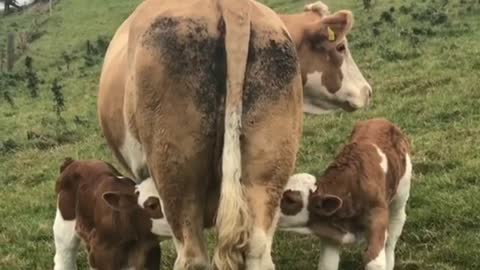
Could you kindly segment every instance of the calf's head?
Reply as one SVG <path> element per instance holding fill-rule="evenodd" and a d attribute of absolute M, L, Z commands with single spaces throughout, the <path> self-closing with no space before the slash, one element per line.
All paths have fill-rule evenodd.
<path fill-rule="evenodd" d="M 346 37 L 353 25 L 353 14 L 347 10 L 341 10 L 331 15 L 324 3 L 318 2 L 305 7 L 307 21 L 302 28 L 303 36 L 297 47 L 304 85 L 305 108 L 306 112 L 317 113 L 326 112 L 340 108 L 349 111 L 353 111 L 369 104 L 372 96 L 372 89 L 361 73 L 351 55 Z"/>
<path fill-rule="evenodd" d="M 102 196 L 108 205 L 113 209 L 127 214 L 133 217 L 142 219 L 139 222 L 151 222 L 151 232 L 156 235 L 162 237 L 170 237 L 171 233 L 170 228 L 164 216 L 162 208 L 162 202 L 154 183 L 151 178 L 142 181 L 140 184 L 136 185 L 134 181 L 130 179 L 122 177 L 118 177 L 118 185 L 124 185 L 128 182 L 130 188 L 121 190 L 117 188 L 113 191 L 105 192 Z"/>
<path fill-rule="evenodd" d="M 303 173 L 291 176 L 283 193 L 280 205 L 280 214 L 279 227 L 301 227 L 306 226 L 314 220 L 322 220 L 333 215 L 341 208 L 343 203 L 342 199 L 337 196 L 329 194 L 326 194 L 317 189 L 316 184 L 316 178 L 312 175 Z"/>
<path fill-rule="evenodd" d="M 306 226 L 309 220 L 310 213 L 309 212 L 308 205 L 310 194 L 316 190 L 316 185 L 315 187 L 316 180 L 313 175 L 303 173 L 301 174 L 296 174 L 290 177 L 281 199 L 280 206 L 280 210 L 279 227 L 291 228 L 294 227 L 302 227 Z"/>

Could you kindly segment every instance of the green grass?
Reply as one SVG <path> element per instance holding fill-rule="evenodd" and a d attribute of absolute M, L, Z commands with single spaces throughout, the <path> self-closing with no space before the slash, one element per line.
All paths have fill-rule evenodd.
<path fill-rule="evenodd" d="M 356 61 L 374 88 L 374 103 L 369 109 L 351 114 L 343 113 L 305 118 L 303 142 L 299 156 L 297 171 L 321 172 L 345 140 L 357 120 L 380 116 L 387 117 L 402 127 L 412 139 L 414 147 L 414 183 L 408 210 L 408 219 L 397 250 L 397 269 L 405 270 L 422 269 L 447 270 L 480 269 L 480 211 L 480 89 L 480 2 L 472 0 L 378 1 L 371 11 L 362 10 L 361 1 L 349 0 L 335 1 L 329 0 L 331 9 L 352 9 L 357 20 L 350 38 L 350 46 Z M 8 31 L 46 31 L 41 37 L 30 44 L 26 54 L 33 57 L 35 70 L 41 80 L 40 97 L 35 99 L 30 98 L 24 82 L 5 87 L 0 76 L 0 198 L 0 269 L 50 269 L 52 265 L 54 248 L 51 230 L 55 208 L 54 184 L 60 163 L 66 155 L 81 159 L 95 158 L 107 160 L 116 164 L 100 133 L 96 116 L 96 94 L 101 61 L 88 68 L 84 62 L 86 40 L 94 41 L 101 36 L 111 37 L 116 29 L 140 1 L 122 0 L 105 0 L 101 1 L 69 0 L 56 5 L 52 17 L 31 11 L 0 19 L 0 45 Z M 315 269 L 320 244 L 315 238 L 278 232 L 274 245 L 274 258 L 278 269 Z M 54 111 L 50 86 L 53 78 L 59 78 L 63 88 L 66 109 L 62 114 L 64 122 L 58 121 Z M 300 11 L 304 2 L 291 0 L 265 0 L 267 4 L 278 11 L 289 12 Z M 344 253 L 341 269 L 361 269 L 361 249 Z M 167 241 L 164 245 L 163 269 L 170 269 L 175 258 L 171 242 Z M 68 71 L 62 57 L 64 51 L 74 58 Z M 7 91 L 16 103 L 13 107 L 4 101 L 2 91 Z M 22 58 L 16 65 L 15 73 L 24 74 Z M 39 27 L 32 27 L 34 18 L 43 24 Z M 86 269 L 84 253 L 79 260 Z M 393 23 L 387 22 L 389 14 L 395 19 Z M 392 6 L 395 10 L 393 14 L 388 11 Z"/>

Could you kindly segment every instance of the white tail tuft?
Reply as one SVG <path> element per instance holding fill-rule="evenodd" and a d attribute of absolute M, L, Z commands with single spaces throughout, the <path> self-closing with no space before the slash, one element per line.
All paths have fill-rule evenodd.
<path fill-rule="evenodd" d="M 248 243 L 253 220 L 250 213 L 249 206 L 245 193 L 244 187 L 241 182 L 242 168 L 241 148 L 240 141 L 243 91 L 250 36 L 250 0 L 219 0 L 220 8 L 225 24 L 225 43 L 227 63 L 227 87 L 225 103 L 225 129 L 222 159 L 222 180 L 219 207 L 217 213 L 216 225 L 218 233 L 218 241 L 213 260 L 216 268 L 222 270 L 232 270 L 239 269 L 243 263 L 243 253 Z"/>

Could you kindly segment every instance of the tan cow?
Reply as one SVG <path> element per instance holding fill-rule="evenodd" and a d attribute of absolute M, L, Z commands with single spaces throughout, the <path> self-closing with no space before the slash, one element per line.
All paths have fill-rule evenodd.
<path fill-rule="evenodd" d="M 295 44 L 301 67 L 301 73 L 304 86 L 304 101 L 303 110 L 308 113 L 319 114 L 331 111 L 340 108 L 350 111 L 366 106 L 371 100 L 372 90 L 353 60 L 348 47 L 346 36 L 353 25 L 353 17 L 349 11 L 340 11 L 332 15 L 325 4 L 319 1 L 305 6 L 304 11 L 296 14 L 279 14 Z M 123 42 L 128 42 L 130 21 L 129 17 L 117 31 L 114 38 L 115 45 L 110 45 L 105 58 L 105 67 L 102 72 L 98 105 L 98 112 L 103 133 L 115 155 L 125 168 L 141 179 L 146 178 L 148 174 L 146 170 L 144 156 L 140 145 L 135 143 L 130 133 L 125 132 L 125 123 L 123 119 L 123 109 L 125 93 L 125 81 L 121 79 L 127 71 L 127 66 L 121 64 L 127 52 L 127 47 L 117 45 Z M 328 24 L 335 30 L 335 38 L 333 42 L 328 42 Z M 107 66 L 116 67 L 109 70 Z M 189 65 L 187 60 L 185 65 Z M 123 130 L 119 134 L 118 130 Z M 114 75 L 110 75 L 113 71 Z"/>
<path fill-rule="evenodd" d="M 274 269 L 270 250 L 278 214 L 278 206 L 283 188 L 294 166 L 302 128 L 302 90 L 300 70 L 294 44 L 282 22 L 275 13 L 263 5 L 247 0 L 148 0 L 141 3 L 117 31 L 107 51 L 100 81 L 99 114 L 102 129 L 109 145 L 122 163 L 139 181 L 152 176 L 161 197 L 165 215 L 172 231 L 177 254 L 174 269 L 209 269 L 209 261 L 202 231 L 217 209 L 216 225 L 218 233 L 218 243 L 214 258 L 214 266 L 219 269 Z"/>

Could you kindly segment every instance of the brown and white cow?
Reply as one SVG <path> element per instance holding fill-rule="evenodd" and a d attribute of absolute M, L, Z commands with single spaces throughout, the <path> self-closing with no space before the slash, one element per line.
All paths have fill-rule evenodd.
<path fill-rule="evenodd" d="M 162 212 L 161 202 L 152 180 L 146 180 L 137 186 L 131 179 L 123 177 L 108 163 L 96 160 L 78 161 L 67 159 L 61 167 L 61 173 L 56 183 L 57 209 L 53 229 L 55 243 L 54 270 L 77 269 L 76 260 L 77 251 L 81 240 L 85 243 L 88 253 L 90 267 L 98 270 L 115 269 L 147 269 L 158 270 L 160 266 L 160 259 L 161 253 L 159 240 L 171 236 L 170 228 Z"/>
<path fill-rule="evenodd" d="M 394 270 L 394 252 L 397 241 L 401 234 L 406 218 L 405 210 L 410 191 L 412 168 L 410 157 L 410 145 L 408 139 L 399 128 L 387 120 L 379 118 L 360 122 L 356 125 L 349 142 L 337 156 L 335 160 L 318 179 L 308 174 L 297 174 L 291 177 L 282 198 L 280 224 L 287 230 L 315 234 L 324 240 L 318 269 L 325 270 L 338 269 L 340 249 L 340 245 L 351 244 L 360 240 L 366 240 L 368 247 L 365 256 L 366 270 Z"/>
<path fill-rule="evenodd" d="M 101 73 L 98 107 L 101 126 L 108 143 L 121 163 L 129 170 L 137 181 L 152 177 L 160 194 L 165 215 L 171 227 L 178 256 L 173 269 L 209 269 L 210 265 L 202 230 L 216 212 L 216 223 L 218 242 L 214 257 L 215 267 L 219 269 L 274 269 L 270 250 L 278 216 L 278 207 L 283 189 L 294 167 L 302 129 L 302 83 L 295 45 L 283 23 L 273 11 L 257 2 L 246 0 L 149 0 L 141 3 L 117 31 L 109 46 Z"/>
<path fill-rule="evenodd" d="M 293 14 L 281 14 L 280 17 L 286 26 L 295 43 L 300 63 L 304 89 L 304 111 L 308 113 L 319 114 L 333 111 L 340 108 L 350 112 L 369 105 L 372 95 L 372 88 L 361 73 L 351 55 L 346 37 L 353 25 L 353 17 L 350 11 L 342 10 L 337 12 L 332 15 L 326 5 L 319 1 L 305 6 L 304 12 Z"/>

